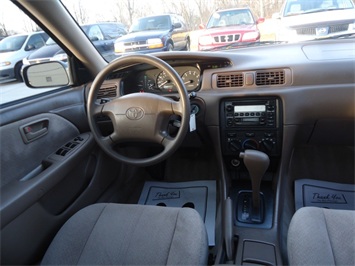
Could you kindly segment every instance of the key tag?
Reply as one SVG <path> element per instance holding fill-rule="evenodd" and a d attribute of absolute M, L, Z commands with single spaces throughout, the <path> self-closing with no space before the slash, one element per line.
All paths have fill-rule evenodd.
<path fill-rule="evenodd" d="M 196 117 L 194 113 L 192 114 L 190 114 L 190 120 L 189 124 L 190 128 L 190 132 L 192 132 L 196 130 Z"/>

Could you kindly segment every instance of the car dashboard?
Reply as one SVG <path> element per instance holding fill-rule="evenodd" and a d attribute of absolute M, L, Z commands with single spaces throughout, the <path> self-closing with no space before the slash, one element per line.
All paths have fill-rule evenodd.
<path fill-rule="evenodd" d="M 294 155 L 301 151 L 308 155 L 326 146 L 330 154 L 336 153 L 339 147 L 354 146 L 354 80 L 355 66 L 352 39 L 302 43 L 271 45 L 216 52 L 172 52 L 154 54 L 159 58 L 169 64 L 181 77 L 189 94 L 191 110 L 196 119 L 196 130 L 187 134 L 183 147 L 190 151 L 200 145 L 211 146 L 214 152 L 216 167 L 218 167 L 223 188 L 228 188 L 230 181 L 233 187 L 243 188 L 249 176 L 239 155 L 247 150 L 257 150 L 267 154 L 270 159 L 270 165 L 262 185 L 264 190 L 269 192 L 265 197 L 265 221 L 261 224 L 253 224 L 240 213 L 233 213 L 233 222 L 238 228 L 240 242 L 254 236 L 262 247 L 276 242 L 275 235 L 285 241 L 283 225 L 273 226 L 274 221 L 290 220 L 289 207 L 282 202 L 294 202 L 288 189 L 293 186 L 292 181 L 305 176 L 295 176 L 294 171 L 289 170 L 289 165 L 298 160 Z M 163 71 L 145 64 L 136 64 L 116 71 L 110 74 L 99 89 L 97 102 L 103 102 L 134 93 L 153 93 L 179 101 L 179 96 L 174 85 Z M 271 265 L 283 260 L 280 256 L 287 253 L 283 242 L 280 253 L 276 252 L 276 257 L 266 262 Z M 109 118 L 99 118 L 108 135 L 113 129 L 107 125 Z M 240 247 L 236 261 L 243 262 L 244 252 L 250 252 Z M 241 190 L 231 189 L 229 193 L 237 199 Z M 322 179 L 331 174 L 323 171 Z"/>

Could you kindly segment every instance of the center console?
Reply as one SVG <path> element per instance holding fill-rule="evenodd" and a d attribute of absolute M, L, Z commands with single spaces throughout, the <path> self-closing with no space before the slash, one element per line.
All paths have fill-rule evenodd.
<path fill-rule="evenodd" d="M 233 231 L 233 234 L 225 239 L 233 239 L 225 242 L 225 246 L 231 250 L 236 246 L 236 257 L 227 256 L 229 261 L 233 261 L 237 264 L 272 265 L 277 265 L 276 256 L 276 248 L 273 237 L 266 237 L 272 229 L 272 225 L 274 209 L 274 191 L 271 180 L 275 176 L 282 150 L 283 121 L 282 100 L 277 97 L 269 96 L 267 97 L 243 97 L 223 99 L 220 104 L 220 130 L 222 154 L 228 169 L 231 187 L 227 194 L 226 202 L 231 201 L 229 205 L 225 204 L 226 211 L 225 220 L 226 228 L 234 227 L 234 230 L 225 230 L 226 232 Z"/>

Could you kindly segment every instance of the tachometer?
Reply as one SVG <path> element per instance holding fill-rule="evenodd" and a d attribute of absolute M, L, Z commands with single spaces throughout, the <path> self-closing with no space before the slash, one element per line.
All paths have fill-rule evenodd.
<path fill-rule="evenodd" d="M 182 78 L 183 82 L 184 83 L 187 90 L 187 91 L 191 91 L 196 89 L 199 85 L 200 81 L 200 73 L 197 71 L 193 70 L 189 70 L 184 73 L 181 78 Z"/>

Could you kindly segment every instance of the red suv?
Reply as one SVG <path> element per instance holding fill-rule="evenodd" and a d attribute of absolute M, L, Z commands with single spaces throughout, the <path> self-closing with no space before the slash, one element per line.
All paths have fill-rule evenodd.
<path fill-rule="evenodd" d="M 235 9 L 218 10 L 211 15 L 206 27 L 200 24 L 200 29 L 204 29 L 199 38 L 198 43 L 198 50 L 206 50 L 237 42 L 256 42 L 260 40 L 260 34 L 256 24 L 264 22 L 264 18 L 255 19 L 250 9 L 248 8 L 233 8 Z"/>

